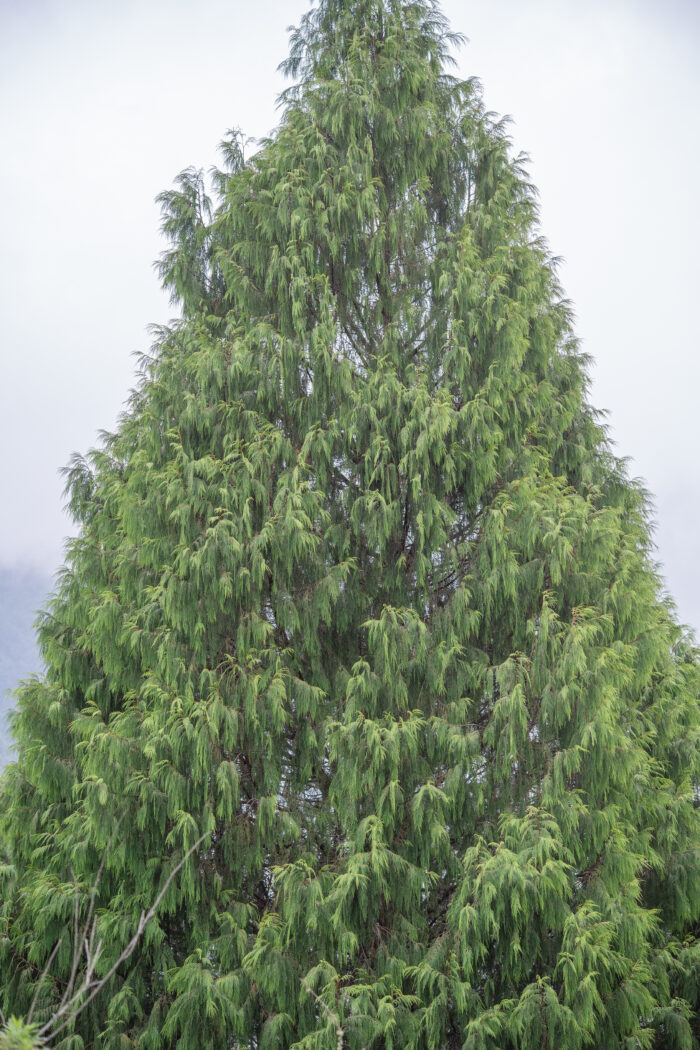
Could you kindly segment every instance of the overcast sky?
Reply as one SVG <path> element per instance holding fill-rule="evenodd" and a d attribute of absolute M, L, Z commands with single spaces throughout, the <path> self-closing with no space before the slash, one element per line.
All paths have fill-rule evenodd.
<path fill-rule="evenodd" d="M 50 573 L 59 566 L 69 523 L 62 512 L 62 465 L 97 442 L 99 429 L 112 429 L 134 379 L 134 353 L 149 348 L 148 324 L 166 321 L 172 313 L 151 266 L 162 249 L 155 196 L 187 165 L 207 167 L 216 161 L 216 145 L 232 125 L 255 137 L 270 133 L 276 121 L 275 98 L 284 85 L 275 68 L 287 53 L 286 27 L 307 9 L 300 0 L 166 0 L 0 0 L 0 197 L 2 212 L 0 315 L 2 329 L 0 566 L 24 565 Z M 513 144 L 531 155 L 530 172 L 541 193 L 543 231 L 562 263 L 562 282 L 574 304 L 583 348 L 594 357 L 592 402 L 606 411 L 616 447 L 655 496 L 658 556 L 681 619 L 700 630 L 700 575 L 698 545 L 700 418 L 700 343 L 697 326 L 700 216 L 696 193 L 700 163 L 700 5 L 689 0 L 481 0 L 444 0 L 443 11 L 471 42 L 458 53 L 460 74 L 482 78 L 487 108 L 511 115 Z"/>

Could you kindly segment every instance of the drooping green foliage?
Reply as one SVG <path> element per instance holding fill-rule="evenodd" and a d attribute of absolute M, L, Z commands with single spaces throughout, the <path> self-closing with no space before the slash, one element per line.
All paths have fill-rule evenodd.
<path fill-rule="evenodd" d="M 430 0 L 321 0 L 292 35 L 288 90 L 278 131 L 248 159 L 233 135 L 210 202 L 202 175 L 188 170 L 161 200 L 171 246 L 159 265 L 164 284 L 182 308 L 182 321 L 163 332 L 116 434 L 69 471 L 70 504 L 81 529 L 40 630 L 46 677 L 24 687 L 14 725 L 20 749 L 1 794 L 0 1004 L 6 1016 L 26 1016 L 35 995 L 37 1024 L 46 1023 L 70 977 L 76 912 L 83 922 L 103 854 L 96 904 L 104 974 L 119 956 L 177 860 L 205 831 L 208 837 L 170 885 L 139 946 L 85 1011 L 55 1039 L 79 1047 L 395 1050 L 692 1047 L 698 1035 L 700 880 L 698 785 L 698 666 L 664 599 L 653 569 L 645 496 L 615 460 L 586 397 L 585 368 L 547 249 L 537 235 L 534 194 L 500 124 L 484 111 L 478 86 L 447 75 L 448 28 Z"/>

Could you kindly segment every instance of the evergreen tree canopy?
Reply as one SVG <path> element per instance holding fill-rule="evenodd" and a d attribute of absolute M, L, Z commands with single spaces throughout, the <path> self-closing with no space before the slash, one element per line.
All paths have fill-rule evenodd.
<path fill-rule="evenodd" d="M 70 978 L 74 931 L 96 907 L 101 973 L 109 972 L 175 865 L 203 833 L 207 836 L 173 880 L 137 948 L 79 1017 L 52 1036 L 78 1048 L 321 1050 L 492 1050 L 690 1048 L 698 1032 L 700 881 L 698 782 L 698 666 L 654 575 L 646 498 L 613 455 L 586 394 L 586 371 L 548 249 L 537 234 L 535 194 L 501 124 L 485 111 L 478 85 L 447 73 L 452 35 L 432 0 L 320 0 L 292 33 L 280 127 L 250 158 L 231 134 L 209 198 L 202 173 L 189 169 L 160 200 L 170 244 L 159 270 L 183 318 L 162 332 L 117 431 L 68 471 L 70 505 L 80 528 L 39 633 L 47 674 L 23 686 L 14 725 L 20 753 L 5 775 L 0 800 L 0 1002 L 5 1016 L 49 1018 Z"/>

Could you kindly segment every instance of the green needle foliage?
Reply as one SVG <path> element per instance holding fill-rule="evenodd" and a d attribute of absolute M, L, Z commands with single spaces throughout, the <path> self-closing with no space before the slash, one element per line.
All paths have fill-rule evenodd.
<path fill-rule="evenodd" d="M 201 174 L 190 169 L 160 199 L 170 243 L 159 268 L 183 319 L 161 333 L 118 431 L 69 471 L 70 505 L 81 528 L 39 632 L 47 675 L 22 687 L 15 724 L 20 756 L 5 776 L 0 803 L 0 1004 L 5 1014 L 48 1025 L 71 977 L 75 933 L 94 907 L 101 947 L 96 973 L 108 974 L 173 869 L 202 834 L 208 836 L 174 878 L 136 948 L 82 1013 L 54 1037 L 66 1047 L 297 1050 L 468 1050 L 689 1049 L 700 1032 L 700 825 L 698 805 L 699 668 L 654 575 L 646 495 L 625 476 L 586 397 L 586 372 L 548 250 L 537 234 L 535 194 L 501 124 L 484 110 L 478 85 L 446 73 L 451 34 L 431 0 L 320 0 L 292 35 L 280 126 L 249 159 L 232 134 L 210 200 Z"/>

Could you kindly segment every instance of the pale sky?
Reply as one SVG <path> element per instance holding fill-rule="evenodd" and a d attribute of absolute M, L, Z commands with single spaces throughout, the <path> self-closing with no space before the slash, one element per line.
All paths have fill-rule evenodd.
<path fill-rule="evenodd" d="M 149 348 L 148 326 L 173 315 L 151 266 L 162 249 L 155 196 L 188 164 L 206 168 L 217 160 L 216 145 L 232 125 L 255 137 L 270 133 L 276 121 L 275 98 L 284 85 L 275 67 L 287 54 L 286 30 L 308 7 L 298 0 L 228 0 L 0 0 L 0 194 L 2 217 L 0 304 L 3 380 L 0 386 L 1 493 L 0 565 L 34 566 L 47 573 L 58 568 L 70 523 L 61 511 L 63 482 L 58 473 L 73 451 L 85 451 L 97 442 L 99 429 L 112 429 L 135 377 L 134 353 Z M 592 403 L 605 410 L 618 453 L 631 457 L 629 468 L 655 496 L 659 561 L 682 620 L 700 630 L 700 571 L 697 547 L 700 483 L 696 457 L 700 447 L 700 341 L 695 319 L 699 277 L 700 211 L 696 199 L 700 150 L 700 5 L 686 0 L 574 0 L 444 0 L 443 11 L 471 41 L 457 54 L 460 74 L 482 78 L 487 108 L 512 115 L 514 148 L 529 153 L 531 177 L 540 190 L 543 232 L 562 263 L 561 280 L 574 305 L 583 348 L 594 357 Z"/>

